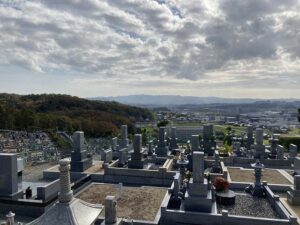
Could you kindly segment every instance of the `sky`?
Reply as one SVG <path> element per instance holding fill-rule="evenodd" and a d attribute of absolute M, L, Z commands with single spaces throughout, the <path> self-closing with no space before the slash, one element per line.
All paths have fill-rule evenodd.
<path fill-rule="evenodd" d="M 129 95 L 135 94 L 168 95 L 211 96 L 238 98 L 300 98 L 300 0 L 81 0 L 0 0 L 0 92 L 25 94 L 34 93 L 62 93 L 85 97 Z"/>

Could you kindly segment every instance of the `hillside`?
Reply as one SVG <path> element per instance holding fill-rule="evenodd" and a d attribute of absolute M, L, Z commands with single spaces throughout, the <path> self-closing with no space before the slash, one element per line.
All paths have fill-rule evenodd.
<path fill-rule="evenodd" d="M 107 136 L 113 134 L 117 135 L 120 125 L 125 124 L 129 124 L 129 131 L 132 130 L 134 121 L 138 120 L 153 119 L 153 116 L 150 110 L 129 106 L 114 102 L 96 101 L 88 100 L 67 95 L 46 94 L 38 95 L 26 95 L 4 94 L 0 94 L 0 129 L 31 130 L 64 130 L 70 132 L 77 130 L 83 130 L 88 136 Z"/>
<path fill-rule="evenodd" d="M 96 97 L 91 99 L 103 100 L 108 101 L 114 101 L 119 102 L 124 104 L 135 105 L 141 105 L 146 106 L 150 105 L 155 106 L 180 105 L 196 105 L 215 104 L 219 104 L 217 103 L 224 104 L 249 104 L 254 103 L 258 101 L 266 101 L 263 99 L 239 98 L 232 98 L 210 97 L 184 96 L 176 95 L 130 95 L 128 96 L 102 97 Z M 292 102 L 297 101 L 297 99 L 272 99 L 271 102 Z"/>

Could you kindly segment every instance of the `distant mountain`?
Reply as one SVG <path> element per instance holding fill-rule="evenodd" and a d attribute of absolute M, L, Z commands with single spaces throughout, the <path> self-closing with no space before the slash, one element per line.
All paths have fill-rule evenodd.
<path fill-rule="evenodd" d="M 99 97 L 91 98 L 89 99 L 98 100 L 113 101 L 125 104 L 134 105 L 141 105 L 145 106 L 150 105 L 154 106 L 173 105 L 184 105 L 197 104 L 195 105 L 210 104 L 220 103 L 227 104 L 232 104 L 253 103 L 259 101 L 263 101 L 264 99 L 239 98 L 236 99 L 234 98 L 208 97 L 183 96 L 177 95 L 130 95 L 128 96 L 104 97 Z M 295 101 L 295 99 L 274 99 L 273 101 Z"/>
<path fill-rule="evenodd" d="M 102 101 L 93 101 L 81 98 L 65 95 L 50 94 L 32 95 L 0 94 L 0 129 L 25 130 L 40 130 L 55 131 L 56 129 L 71 132 L 78 130 L 83 130 L 89 136 L 100 136 L 117 135 L 121 125 L 126 123 L 129 127 L 129 131 L 133 132 L 133 126 L 135 121 L 150 120 L 154 119 L 151 110 L 126 105 L 114 102 Z"/>

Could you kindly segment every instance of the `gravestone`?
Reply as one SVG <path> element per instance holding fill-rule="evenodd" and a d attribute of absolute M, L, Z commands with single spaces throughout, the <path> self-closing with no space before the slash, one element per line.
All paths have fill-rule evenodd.
<path fill-rule="evenodd" d="M 151 141 L 153 140 L 149 141 L 148 146 L 148 156 L 153 156 L 154 152 L 153 147 L 153 141 Z"/>
<path fill-rule="evenodd" d="M 277 145 L 277 159 L 281 159 L 280 160 L 284 159 L 284 147 L 281 145 Z"/>
<path fill-rule="evenodd" d="M 184 205 L 185 210 L 201 212 L 211 212 L 212 208 L 212 194 L 211 190 L 208 190 L 208 182 L 206 178 L 204 178 L 204 153 L 202 152 L 197 152 L 197 151 L 193 153 L 193 173 L 192 177 L 189 182 L 188 188 L 185 194 L 185 198 Z"/>
<path fill-rule="evenodd" d="M 263 129 L 259 128 L 257 128 L 256 131 L 256 141 L 254 157 L 260 159 L 265 157 L 265 145 L 263 145 Z"/>
<path fill-rule="evenodd" d="M 295 175 L 294 178 L 294 186 L 289 189 L 291 190 L 287 191 L 287 199 L 290 204 L 295 205 L 300 205 L 300 175 Z"/>
<path fill-rule="evenodd" d="M 118 156 L 119 154 L 118 159 L 119 157 L 118 166 L 120 166 L 121 167 L 127 164 L 128 160 L 128 149 L 126 148 L 124 148 L 120 150 L 119 149 Z"/>
<path fill-rule="evenodd" d="M 299 157 L 295 157 L 297 158 L 294 158 L 294 172 L 298 175 L 300 175 L 300 158 Z"/>
<path fill-rule="evenodd" d="M 128 163 L 128 168 L 143 169 L 144 163 L 144 159 L 142 157 L 142 152 L 141 154 L 142 146 L 142 135 L 140 134 L 135 134 L 133 142 L 133 146 L 134 150 L 132 154 L 131 152 L 131 158 Z"/>
<path fill-rule="evenodd" d="M 289 147 L 289 158 L 293 160 L 294 160 L 295 157 L 297 157 L 297 146 L 293 144 L 290 144 Z"/>
<path fill-rule="evenodd" d="M 251 145 L 255 144 L 254 143 L 253 132 L 253 126 L 248 126 L 247 129 L 247 136 L 246 143 L 246 147 L 249 151 L 251 149 Z"/>
<path fill-rule="evenodd" d="M 71 153 L 71 171 L 74 172 L 83 172 L 92 166 L 92 157 L 88 157 L 87 151 L 86 151 L 84 143 L 84 132 L 80 131 L 76 131 L 73 135 L 72 137 L 73 141 L 73 150 Z"/>
<path fill-rule="evenodd" d="M 104 150 L 101 155 L 101 160 L 105 163 L 111 163 L 113 158 L 113 153 L 111 149 L 106 149 L 108 150 Z"/>
<path fill-rule="evenodd" d="M 157 156 L 162 157 L 166 157 L 168 154 L 168 149 L 165 135 L 166 135 L 165 131 L 165 127 L 160 127 L 159 130 L 159 135 L 158 146 L 156 148 L 155 152 Z"/>
<path fill-rule="evenodd" d="M 119 138 L 115 137 L 111 139 L 111 148 L 113 152 L 117 151 L 118 147 L 118 139 Z"/>
<path fill-rule="evenodd" d="M 210 156 L 212 156 L 214 155 L 214 151 L 216 146 L 216 142 L 212 140 L 213 134 L 213 125 L 209 124 L 207 124 L 203 126 L 203 144 L 204 152 Z"/>
<path fill-rule="evenodd" d="M 0 197 L 4 197 L 13 199 L 17 199 L 22 196 L 22 191 L 18 191 L 18 181 L 17 160 L 17 154 L 4 153 L 0 153 Z"/>
<path fill-rule="evenodd" d="M 269 139 L 270 147 L 271 145 L 271 155 L 272 159 L 274 157 L 276 157 L 277 153 L 277 146 L 279 141 L 276 135 L 272 135 L 272 138 Z"/>
<path fill-rule="evenodd" d="M 127 125 L 122 125 L 121 128 L 121 136 L 119 142 L 119 149 L 128 148 L 129 146 L 128 132 L 128 128 Z"/>
<path fill-rule="evenodd" d="M 233 146 L 234 152 L 236 155 L 236 156 L 240 157 L 242 155 L 241 146 L 241 142 L 240 142 L 237 141 L 233 143 Z"/>
<path fill-rule="evenodd" d="M 200 144 L 199 135 L 192 135 L 191 138 L 191 150 L 192 152 L 196 151 L 200 151 Z"/>
<path fill-rule="evenodd" d="M 176 134 L 176 127 L 172 127 L 171 130 L 171 136 L 169 148 L 171 151 L 177 149 L 178 149 Z"/>
<path fill-rule="evenodd" d="M 213 165 L 212 166 L 212 173 L 222 173 L 221 161 L 220 159 L 219 152 L 217 149 L 215 152 Z"/>

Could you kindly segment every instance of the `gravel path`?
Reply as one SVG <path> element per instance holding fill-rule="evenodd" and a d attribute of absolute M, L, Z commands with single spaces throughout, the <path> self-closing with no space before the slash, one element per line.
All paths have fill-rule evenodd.
<path fill-rule="evenodd" d="M 237 194 L 236 197 L 235 205 L 233 206 L 223 206 L 218 204 L 217 206 L 218 212 L 219 214 L 224 209 L 229 211 L 229 214 L 243 216 L 263 217 L 270 218 L 280 218 L 278 214 L 276 213 L 267 200 L 268 199 L 262 198 L 255 198 L 249 195 L 245 195 Z"/>

